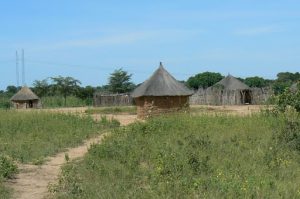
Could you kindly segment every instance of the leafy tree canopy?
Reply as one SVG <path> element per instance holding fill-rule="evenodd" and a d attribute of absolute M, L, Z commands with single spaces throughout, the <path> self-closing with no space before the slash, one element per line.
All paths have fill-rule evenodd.
<path fill-rule="evenodd" d="M 277 74 L 277 81 L 286 82 L 295 82 L 299 80 L 300 80 L 300 73 L 298 72 L 294 73 L 288 72 L 281 72 Z"/>
<path fill-rule="evenodd" d="M 135 85 L 130 81 L 131 79 L 132 74 L 128 74 L 128 72 L 123 70 L 122 71 L 122 68 L 116 70 L 111 74 L 110 74 L 108 86 L 109 86 L 109 91 L 113 93 L 124 93 L 132 91 L 135 87 Z"/>
<path fill-rule="evenodd" d="M 9 85 L 8 87 L 7 85 L 6 92 L 10 94 L 15 94 L 18 90 L 18 88 L 17 87 L 13 85 Z"/>
<path fill-rule="evenodd" d="M 78 85 L 82 84 L 81 83 L 80 81 L 71 77 L 65 77 L 59 76 L 57 77 L 53 77 L 51 78 L 54 84 L 53 84 L 56 90 L 64 97 L 65 101 L 65 106 L 66 104 L 66 100 L 67 96 L 72 95 L 70 94 L 75 94 L 75 92 L 78 88 Z"/>
<path fill-rule="evenodd" d="M 209 87 L 213 85 L 222 79 L 223 77 L 220 73 L 210 72 L 203 72 L 191 77 L 187 80 L 187 85 L 192 88 L 196 89 L 201 88 L 199 87 L 205 88 Z"/>
<path fill-rule="evenodd" d="M 299 81 L 300 79 L 300 73 L 298 72 L 294 73 L 286 72 L 281 72 L 277 74 L 277 78 L 274 82 L 272 86 L 273 89 L 275 94 L 281 94 L 295 82 Z"/>
<path fill-rule="evenodd" d="M 251 87 L 255 87 L 260 88 L 267 86 L 267 83 L 265 79 L 261 77 L 256 76 L 254 77 L 247 77 L 244 81 L 244 83 Z"/>
<path fill-rule="evenodd" d="M 33 83 L 33 87 L 34 85 L 33 91 L 40 97 L 42 97 L 48 94 L 49 94 L 49 90 L 50 86 L 48 82 L 48 79 L 43 79 L 45 80 L 35 80 Z"/>

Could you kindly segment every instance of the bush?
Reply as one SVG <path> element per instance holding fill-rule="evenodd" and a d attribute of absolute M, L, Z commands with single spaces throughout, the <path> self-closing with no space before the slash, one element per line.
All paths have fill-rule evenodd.
<path fill-rule="evenodd" d="M 120 126 L 120 122 L 117 120 L 113 118 L 111 120 L 107 119 L 107 118 L 106 116 L 102 116 L 100 121 L 100 125 L 101 124 L 104 126 L 111 128 L 115 128 Z"/>
<path fill-rule="evenodd" d="M 300 152 L 300 118 L 299 114 L 294 107 L 287 107 L 283 115 L 284 121 L 283 126 L 276 131 L 275 135 L 276 143 L 280 145 L 283 145 L 293 150 L 296 150 Z"/>
<path fill-rule="evenodd" d="M 18 170 L 17 167 L 17 166 L 9 156 L 0 155 L 0 179 L 3 178 L 7 178 L 5 179 L 12 178 L 14 174 L 16 174 Z"/>
<path fill-rule="evenodd" d="M 276 104 L 276 108 L 275 109 L 280 112 L 285 112 L 285 111 L 287 107 L 291 107 L 295 109 L 298 112 L 300 112 L 300 91 L 299 89 L 295 92 L 290 91 L 292 90 L 286 89 L 283 93 L 277 96 Z"/>

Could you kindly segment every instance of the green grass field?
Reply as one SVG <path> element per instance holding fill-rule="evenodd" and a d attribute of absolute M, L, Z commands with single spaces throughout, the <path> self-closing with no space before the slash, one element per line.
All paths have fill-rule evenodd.
<path fill-rule="evenodd" d="M 8 170 L 11 165 L 6 159 L 1 158 L 1 156 L 6 156 L 18 162 L 25 163 L 41 164 L 45 160 L 44 158 L 62 151 L 68 147 L 73 147 L 79 145 L 85 139 L 100 133 L 112 126 L 108 120 L 103 120 L 97 124 L 91 117 L 81 117 L 73 115 L 69 115 L 58 113 L 53 113 L 37 111 L 0 111 L 0 195 L 4 195 L 7 191 L 1 186 L 1 182 L 5 177 L 4 173 Z"/>
<path fill-rule="evenodd" d="M 90 108 L 85 111 L 85 113 L 90 114 L 120 114 L 124 113 L 129 114 L 136 114 L 136 107 L 134 106 L 118 106 L 114 107 L 115 106 L 111 107 L 106 107 Z"/>
<path fill-rule="evenodd" d="M 240 117 L 236 116 L 212 116 L 206 115 L 200 116 L 178 115 L 176 116 L 154 118 L 144 123 L 137 123 L 114 131 L 112 136 L 101 144 L 93 146 L 83 161 L 71 162 L 64 167 L 59 184 L 51 189 L 54 193 L 54 198 L 199 198 L 300 198 L 300 155 L 296 152 L 275 144 L 273 137 L 277 130 L 283 128 L 283 119 L 270 116 L 258 115 Z"/>

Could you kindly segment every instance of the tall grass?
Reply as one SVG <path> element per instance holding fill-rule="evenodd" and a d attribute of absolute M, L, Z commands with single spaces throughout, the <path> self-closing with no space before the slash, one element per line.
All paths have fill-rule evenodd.
<path fill-rule="evenodd" d="M 9 197 L 9 191 L 3 187 L 2 183 L 5 178 L 10 178 L 16 171 L 16 166 L 10 161 L 13 160 L 23 163 L 28 163 L 39 164 L 43 163 L 45 157 L 47 157 L 62 151 L 68 147 L 73 147 L 82 143 L 83 140 L 118 124 L 115 122 L 112 123 L 104 118 L 97 124 L 91 117 L 81 117 L 74 115 L 69 115 L 58 113 L 54 113 L 34 111 L 0 111 L 0 197 Z"/>
<path fill-rule="evenodd" d="M 0 111 L 0 196 L 9 194 L 8 192 L 1 184 L 2 180 L 11 176 L 15 171 L 14 166 L 10 161 L 10 159 L 23 163 L 41 164 L 44 160 L 44 158 L 62 151 L 68 147 L 73 147 L 82 143 L 83 140 L 96 134 L 102 132 L 106 129 L 112 126 L 108 120 L 102 120 L 103 122 L 96 123 L 91 117 L 81 117 L 73 115 L 68 115 L 59 113 L 55 113 L 32 111 Z"/>
<path fill-rule="evenodd" d="M 92 105 L 92 99 L 86 99 L 84 100 L 74 96 L 68 96 L 67 99 L 67 103 L 66 105 L 64 104 L 65 102 L 63 97 L 59 96 L 47 96 L 41 98 L 42 106 L 45 108 L 49 108 L 66 107 L 77 107 L 88 106 Z"/>
<path fill-rule="evenodd" d="M 100 145 L 93 146 L 82 162 L 70 163 L 64 167 L 60 182 L 54 190 L 56 198 L 300 198 L 300 155 L 285 148 L 280 149 L 274 148 L 273 139 L 273 130 L 282 127 L 283 119 L 269 116 L 257 115 L 241 117 L 235 116 L 193 116 L 181 115 L 155 118 L 144 123 L 138 123 L 115 131 L 112 137 Z"/>
<path fill-rule="evenodd" d="M 83 139 L 85 139 L 99 132 L 103 131 L 106 127 L 100 123 L 96 123 L 91 117 L 81 117 L 74 115 L 68 115 L 60 113 L 56 113 L 33 111 L 0 111 L 0 151 L 5 154 L 21 162 L 29 162 L 41 157 L 45 157 L 56 153 L 67 147 L 72 147 L 81 143 Z"/>

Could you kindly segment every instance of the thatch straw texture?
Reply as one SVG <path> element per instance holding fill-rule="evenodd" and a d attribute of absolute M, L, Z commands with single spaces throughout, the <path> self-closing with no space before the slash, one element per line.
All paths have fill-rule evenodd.
<path fill-rule="evenodd" d="M 161 63 L 160 62 L 160 67 L 156 70 L 152 76 L 133 91 L 132 96 L 134 98 L 145 96 L 189 96 L 193 94 L 194 93 L 183 84 L 179 82 L 169 73 L 165 70 Z"/>
<path fill-rule="evenodd" d="M 34 100 L 38 100 L 39 98 L 38 96 L 31 91 L 28 87 L 24 86 L 25 87 L 22 87 L 20 91 L 19 91 L 13 96 L 12 97 L 10 100 L 13 101 L 23 101 Z"/>

